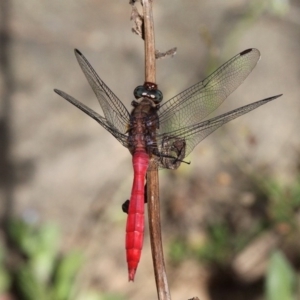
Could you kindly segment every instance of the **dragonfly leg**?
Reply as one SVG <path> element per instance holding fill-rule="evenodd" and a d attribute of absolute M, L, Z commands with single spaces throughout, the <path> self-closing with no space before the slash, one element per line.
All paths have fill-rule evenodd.
<path fill-rule="evenodd" d="M 170 155 L 162 153 L 158 151 L 153 151 L 153 154 L 158 157 L 160 158 L 162 164 L 165 168 L 172 169 L 177 169 L 181 163 L 189 164 L 191 163 L 180 159 L 184 157 L 184 151 L 182 156 L 181 152 L 177 154 L 177 156 Z"/>
<path fill-rule="evenodd" d="M 147 183 L 146 181 L 144 188 L 144 202 L 146 205 L 147 201 Z"/>
<path fill-rule="evenodd" d="M 128 214 L 129 204 L 129 200 L 127 199 L 122 205 L 122 211 L 127 214 Z"/>

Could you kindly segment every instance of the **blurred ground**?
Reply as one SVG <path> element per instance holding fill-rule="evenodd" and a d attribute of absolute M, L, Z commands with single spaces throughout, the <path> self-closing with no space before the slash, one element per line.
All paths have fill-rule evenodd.
<path fill-rule="evenodd" d="M 1 161 L 1 208 L 3 216 L 11 213 L 24 216 L 30 220 L 58 222 L 62 229 L 64 250 L 76 247 L 83 249 L 87 258 L 87 265 L 80 280 L 83 287 L 95 287 L 103 292 L 119 293 L 128 299 L 154 299 L 156 295 L 147 230 L 144 248 L 135 283 L 128 283 L 124 249 L 125 216 L 121 211 L 121 205 L 130 195 L 132 178 L 131 161 L 128 151 L 95 122 L 55 94 L 52 88 L 58 88 L 72 95 L 98 112 L 98 104 L 75 59 L 73 49 L 78 48 L 83 52 L 100 76 L 129 109 L 133 97 L 132 90 L 143 82 L 143 45 L 140 39 L 131 33 L 130 13 L 131 8 L 127 1 L 114 1 L 88 0 L 83 2 L 65 1 L 7 0 L 0 3 L 1 9 L 0 113 L 1 123 L 0 157 Z M 283 92 L 283 97 L 230 123 L 203 141 L 192 153 L 190 166 L 184 166 L 177 172 L 161 172 L 161 200 L 166 203 L 163 208 L 164 222 L 163 234 L 166 242 L 178 228 L 167 218 L 171 215 L 185 230 L 190 229 L 197 239 L 201 238 L 201 223 L 205 218 L 213 216 L 214 209 L 229 203 L 228 207 L 251 197 L 251 190 L 245 182 L 246 175 L 255 173 L 287 183 L 296 177 L 300 145 L 299 125 L 300 23 L 300 6 L 298 1 L 291 1 L 289 11 L 278 14 L 266 5 L 264 12 L 254 11 L 256 1 L 156 1 L 154 10 L 157 48 L 162 51 L 178 46 L 178 52 L 175 58 L 158 61 L 157 81 L 166 99 L 204 78 L 213 61 L 216 67 L 244 49 L 255 47 L 261 51 L 262 59 L 249 77 L 217 112 L 223 112 Z M 197 295 L 201 300 L 211 299 L 206 283 L 209 272 L 191 262 L 186 262 L 179 270 L 169 267 L 171 290 L 174 299 L 186 299 Z"/>

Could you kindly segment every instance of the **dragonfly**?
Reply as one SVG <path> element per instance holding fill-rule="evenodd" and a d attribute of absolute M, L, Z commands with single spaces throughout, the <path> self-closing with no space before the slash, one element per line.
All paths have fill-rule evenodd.
<path fill-rule="evenodd" d="M 59 95 L 95 120 L 118 140 L 124 146 L 129 149 L 132 156 L 133 171 L 134 175 L 131 196 L 128 205 L 125 209 L 128 214 L 127 218 L 125 242 L 129 281 L 134 281 L 135 274 L 140 260 L 144 236 L 144 214 L 146 173 L 153 168 L 177 169 L 198 143 L 217 129 L 228 122 L 253 110 L 283 95 L 282 94 L 270 97 L 238 108 L 210 119 L 206 118 L 242 83 L 255 67 L 260 57 L 260 51 L 254 48 L 250 48 L 241 52 L 225 63 L 204 80 L 197 83 L 162 104 L 163 95 L 155 83 L 147 82 L 135 88 L 134 93 L 135 100 L 131 101 L 132 111 L 128 111 L 122 102 L 102 80 L 85 57 L 79 50 L 75 49 L 75 55 L 82 70 L 87 80 L 94 92 L 101 106 L 104 116 L 99 114 L 71 96 L 60 90 L 53 90 Z"/>

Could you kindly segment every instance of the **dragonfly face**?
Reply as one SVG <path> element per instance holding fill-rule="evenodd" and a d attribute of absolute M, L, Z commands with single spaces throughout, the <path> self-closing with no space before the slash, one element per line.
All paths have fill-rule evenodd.
<path fill-rule="evenodd" d="M 139 86 L 135 88 L 134 93 L 135 98 L 138 99 L 145 97 L 149 99 L 152 99 L 155 104 L 156 105 L 160 103 L 163 99 L 163 95 L 161 91 L 157 89 L 157 85 L 153 83 L 147 82 L 145 82 L 143 86 Z"/>

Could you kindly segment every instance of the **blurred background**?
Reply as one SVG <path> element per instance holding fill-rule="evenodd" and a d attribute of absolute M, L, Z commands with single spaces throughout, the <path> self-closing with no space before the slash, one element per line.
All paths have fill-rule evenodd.
<path fill-rule="evenodd" d="M 126 216 L 120 206 L 130 195 L 132 180 L 131 158 L 129 152 L 93 120 L 55 94 L 53 88 L 64 90 L 101 114 L 101 109 L 75 58 L 73 49 L 78 48 L 87 58 L 100 76 L 129 109 L 135 87 L 144 81 L 143 41 L 131 32 L 131 7 L 126 0 L 105 1 L 101 0 L 72 1 L 2 0 L 0 4 L 0 194 L 1 206 L 0 299 L 50 299 L 54 300 L 81 299 L 155 299 L 156 293 L 147 225 L 142 256 L 134 283 L 128 283 L 124 244 Z M 201 300 L 233 299 L 295 299 L 299 291 L 300 245 L 299 231 L 300 219 L 300 106 L 299 102 L 300 86 L 300 2 L 283 0 L 222 1 L 194 0 L 154 1 L 156 48 L 162 52 L 177 46 L 177 56 L 157 61 L 157 82 L 166 100 L 203 79 L 212 71 L 242 50 L 252 47 L 261 50 L 262 58 L 249 77 L 218 110 L 215 115 L 267 97 L 283 93 L 282 97 L 224 126 L 198 145 L 188 159 L 192 165 L 182 165 L 178 171 L 160 171 L 160 187 L 163 241 L 171 292 L 174 299 L 187 299 L 197 295 Z"/>

